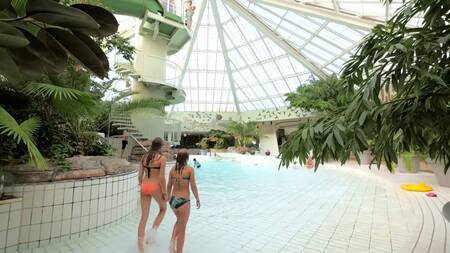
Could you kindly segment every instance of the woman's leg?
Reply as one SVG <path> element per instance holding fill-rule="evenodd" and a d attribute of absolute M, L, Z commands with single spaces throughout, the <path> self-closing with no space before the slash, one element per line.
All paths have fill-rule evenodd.
<path fill-rule="evenodd" d="M 138 228 L 138 248 L 141 253 L 143 250 L 143 246 L 145 229 L 149 214 L 151 200 L 151 196 L 141 194 L 140 196 L 141 210 L 141 217 Z"/>
<path fill-rule="evenodd" d="M 176 209 L 172 209 L 177 219 L 175 224 L 174 225 L 171 239 L 170 246 L 170 253 L 175 253 L 176 240 L 178 229 L 177 229 L 180 219 L 180 214 L 178 210 Z"/>
<path fill-rule="evenodd" d="M 159 208 L 159 212 L 155 219 L 153 224 L 152 229 L 157 230 L 159 227 L 165 215 L 167 208 L 167 203 L 163 198 L 162 193 L 159 189 L 152 194 L 152 195 L 154 199 L 158 202 Z"/>
<path fill-rule="evenodd" d="M 159 206 L 159 212 L 154 221 L 152 227 L 152 233 L 147 237 L 146 242 L 147 243 L 151 243 L 154 241 L 156 232 L 160 225 L 165 215 L 167 208 L 167 204 L 165 200 L 163 198 L 162 194 L 160 190 L 156 190 L 156 191 L 152 193 L 153 198 L 156 200 Z"/>
<path fill-rule="evenodd" d="M 176 253 L 182 253 L 184 244 L 186 227 L 189 218 L 190 212 L 190 202 L 185 203 L 185 204 L 178 208 L 179 215 L 179 219 L 177 220 L 178 226 L 177 224 L 176 239 Z"/>

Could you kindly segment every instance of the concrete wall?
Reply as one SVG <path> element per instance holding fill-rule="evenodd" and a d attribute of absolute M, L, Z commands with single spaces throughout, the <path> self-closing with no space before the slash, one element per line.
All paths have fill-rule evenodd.
<path fill-rule="evenodd" d="M 270 150 L 272 156 L 273 155 L 277 155 L 279 154 L 278 143 L 277 144 L 276 130 L 275 126 L 270 124 L 270 122 L 266 122 L 259 125 L 259 130 L 258 128 L 260 140 L 259 146 L 261 153 L 263 153 L 268 150 Z"/>

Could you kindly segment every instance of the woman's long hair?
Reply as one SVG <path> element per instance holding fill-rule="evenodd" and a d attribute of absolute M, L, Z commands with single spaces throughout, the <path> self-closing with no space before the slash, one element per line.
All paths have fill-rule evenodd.
<path fill-rule="evenodd" d="M 188 149 L 181 149 L 177 154 L 176 160 L 175 169 L 176 172 L 181 174 L 183 169 L 187 164 L 187 162 L 189 158 L 189 154 L 187 150 Z"/>
<path fill-rule="evenodd" d="M 162 148 L 163 141 L 161 138 L 157 137 L 152 141 L 151 147 L 147 154 L 146 161 L 146 166 L 149 166 L 151 162 L 156 156 L 156 155 L 160 154 L 161 146 Z"/>

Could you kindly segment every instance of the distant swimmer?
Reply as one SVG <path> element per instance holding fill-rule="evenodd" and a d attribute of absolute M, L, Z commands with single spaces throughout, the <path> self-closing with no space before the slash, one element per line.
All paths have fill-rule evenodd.
<path fill-rule="evenodd" d="M 196 159 L 196 158 L 193 159 L 194 163 L 194 168 L 200 168 L 201 166 L 201 165 Z"/>

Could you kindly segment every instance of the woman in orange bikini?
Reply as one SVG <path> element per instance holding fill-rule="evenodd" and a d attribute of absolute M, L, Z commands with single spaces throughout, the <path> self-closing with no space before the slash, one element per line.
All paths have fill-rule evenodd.
<path fill-rule="evenodd" d="M 174 226 L 170 246 L 170 253 L 182 253 L 184 244 L 186 227 L 190 213 L 190 187 L 196 200 L 196 205 L 197 209 L 200 208 L 200 201 L 193 168 L 187 165 L 189 157 L 187 150 L 183 149 L 178 152 L 175 165 L 171 170 L 169 174 L 169 181 L 167 186 L 167 190 L 170 199 L 169 203 L 177 218 L 177 220 Z"/>
<path fill-rule="evenodd" d="M 141 207 L 141 217 L 138 229 L 138 246 L 139 252 L 143 252 L 144 246 L 144 237 L 145 229 L 149 213 L 152 197 L 158 202 L 159 208 L 159 212 L 153 223 L 151 236 L 154 238 L 155 234 L 165 215 L 167 206 L 166 201 L 167 201 L 166 184 L 165 176 L 166 158 L 160 152 L 163 142 L 162 138 L 155 138 L 152 142 L 150 151 L 142 158 L 138 177 L 141 190 L 141 195 L 140 199 Z M 147 236 L 146 244 L 150 241 Z"/>

